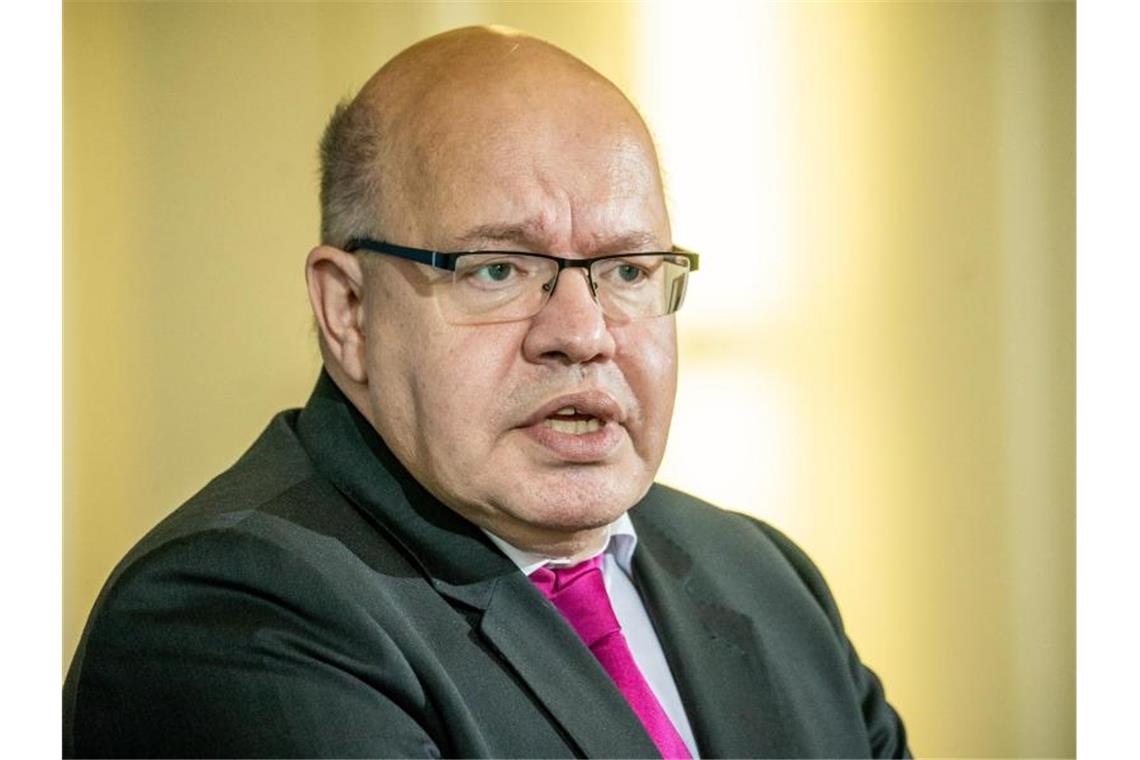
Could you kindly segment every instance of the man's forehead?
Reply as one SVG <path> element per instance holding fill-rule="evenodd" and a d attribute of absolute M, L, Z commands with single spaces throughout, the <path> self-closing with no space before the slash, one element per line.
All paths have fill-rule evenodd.
<path fill-rule="evenodd" d="M 415 228 L 420 244 L 466 250 L 502 248 L 595 255 L 655 249 L 668 245 L 668 225 L 654 151 L 629 122 L 609 125 L 544 117 L 532 119 L 530 129 L 465 126 L 447 135 L 421 135 L 414 148 L 392 164 L 386 178 L 391 192 L 384 200 L 386 221 L 399 225 L 401 220 Z"/>
<path fill-rule="evenodd" d="M 638 113 L 615 86 L 595 71 L 563 51 L 535 39 L 475 28 L 442 35 L 401 53 L 365 87 L 360 96 L 375 109 L 383 139 L 379 216 L 386 233 L 423 246 L 465 250 L 505 248 L 593 255 L 661 248 L 668 244 L 668 226 L 653 143 Z"/>
<path fill-rule="evenodd" d="M 475 250 L 502 247 L 536 251 L 550 250 L 557 245 L 557 231 L 551 229 L 542 216 L 534 216 L 519 222 L 497 222 L 477 224 L 456 235 L 453 241 L 458 249 L 468 249 Z M 589 235 L 585 253 L 596 256 L 618 253 L 651 250 L 658 250 L 664 245 L 658 233 L 643 229 L 596 231 Z"/>

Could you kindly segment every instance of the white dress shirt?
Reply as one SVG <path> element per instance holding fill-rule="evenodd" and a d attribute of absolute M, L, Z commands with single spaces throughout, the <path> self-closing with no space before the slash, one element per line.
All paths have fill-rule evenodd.
<path fill-rule="evenodd" d="M 699 758 L 695 740 L 673 677 L 652 624 L 632 580 L 632 559 L 638 536 L 628 515 L 624 514 L 608 526 L 606 540 L 598 555 L 604 553 L 602 569 L 606 590 L 635 662 L 664 710 L 674 725 L 693 758 Z M 574 560 L 546 557 L 518 549 L 490 532 L 483 531 L 527 576 L 543 566 L 560 567 L 590 559 L 597 554 Z"/>

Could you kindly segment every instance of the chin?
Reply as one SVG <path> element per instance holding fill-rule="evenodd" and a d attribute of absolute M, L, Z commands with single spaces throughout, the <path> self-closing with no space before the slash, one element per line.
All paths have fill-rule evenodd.
<path fill-rule="evenodd" d="M 503 510 L 530 524 L 551 530 L 576 531 L 599 528 L 614 521 L 642 498 L 651 483 L 643 474 L 620 476 L 588 471 L 562 472 L 554 478 L 546 478 L 542 484 L 524 488 L 515 487 L 502 501 Z"/>

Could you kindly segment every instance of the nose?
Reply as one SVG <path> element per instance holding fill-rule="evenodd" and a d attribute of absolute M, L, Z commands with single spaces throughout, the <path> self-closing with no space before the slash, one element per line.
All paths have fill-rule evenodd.
<path fill-rule="evenodd" d="M 530 327 L 523 344 L 524 354 L 529 361 L 537 363 L 580 364 L 613 357 L 615 349 L 615 342 L 603 315 L 601 307 L 595 299 L 589 283 L 587 270 L 580 268 L 569 268 L 561 271 L 549 299 L 538 314 L 531 318 Z"/>

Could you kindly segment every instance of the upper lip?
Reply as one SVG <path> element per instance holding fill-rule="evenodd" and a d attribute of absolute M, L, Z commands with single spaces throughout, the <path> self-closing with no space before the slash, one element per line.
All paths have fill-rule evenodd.
<path fill-rule="evenodd" d="M 524 421 L 523 426 L 538 424 L 561 409 L 568 407 L 574 407 L 577 413 L 591 416 L 605 422 L 612 420 L 621 423 L 625 421 L 625 411 L 613 397 L 601 390 L 590 390 L 581 392 L 560 396 L 545 403 Z"/>

